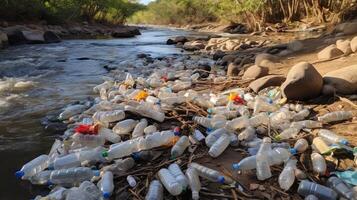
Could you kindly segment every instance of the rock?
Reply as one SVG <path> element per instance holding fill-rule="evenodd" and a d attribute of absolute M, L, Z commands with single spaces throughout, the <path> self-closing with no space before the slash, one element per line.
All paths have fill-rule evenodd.
<path fill-rule="evenodd" d="M 226 49 L 229 51 L 235 50 L 237 46 L 240 46 L 240 44 L 233 40 L 229 40 L 225 42 Z"/>
<path fill-rule="evenodd" d="M 117 38 L 126 38 L 135 37 L 135 34 L 132 32 L 128 30 L 123 29 L 120 29 L 113 31 L 111 34 L 112 37 Z"/>
<path fill-rule="evenodd" d="M 329 59 L 345 54 L 340 50 L 338 49 L 336 45 L 333 44 L 325 48 L 321 51 L 319 52 L 317 56 L 319 60 L 322 60 Z"/>
<path fill-rule="evenodd" d="M 3 32 L 0 31 L 0 49 L 3 48 L 5 48 L 8 44 L 8 39 L 7 35 Z"/>
<path fill-rule="evenodd" d="M 189 41 L 188 40 L 186 37 L 182 36 L 176 36 L 178 37 L 170 38 L 168 39 L 166 43 L 167 45 L 171 45 L 179 43 L 183 43 L 184 45 L 184 43 Z"/>
<path fill-rule="evenodd" d="M 355 36 L 351 41 L 350 43 L 351 47 L 351 49 L 353 52 L 357 52 L 357 36 Z"/>
<path fill-rule="evenodd" d="M 345 67 L 328 73 L 323 76 L 323 80 L 324 84 L 322 93 L 327 95 L 332 94 L 335 92 L 341 94 L 356 94 L 357 92 L 357 65 L 353 65 L 351 66 Z"/>
<path fill-rule="evenodd" d="M 251 183 L 249 186 L 249 190 L 252 191 L 258 189 L 260 185 L 259 184 Z"/>
<path fill-rule="evenodd" d="M 51 31 L 46 31 L 44 34 L 44 38 L 47 44 L 48 43 L 57 43 L 61 42 L 61 38 L 58 35 Z"/>
<path fill-rule="evenodd" d="M 350 43 L 352 41 L 348 40 L 337 40 L 336 43 L 336 47 L 340 50 L 346 55 L 348 55 L 352 53 L 352 51 Z"/>
<path fill-rule="evenodd" d="M 227 76 L 230 77 L 234 76 L 238 76 L 238 75 L 240 71 L 239 65 L 238 65 L 234 63 L 230 63 L 228 66 L 227 71 Z"/>
<path fill-rule="evenodd" d="M 206 48 L 205 47 L 205 42 L 203 41 L 201 41 L 197 40 L 199 41 L 194 41 L 186 42 L 184 43 L 183 48 L 184 49 L 188 51 L 194 51 L 202 49 Z"/>
<path fill-rule="evenodd" d="M 255 60 L 255 65 L 259 66 L 268 67 L 273 66 L 275 62 L 276 63 L 279 62 L 279 57 L 275 56 L 271 54 L 263 53 L 256 55 Z"/>
<path fill-rule="evenodd" d="M 281 89 L 284 97 L 290 100 L 307 100 L 319 96 L 323 85 L 322 77 L 312 64 L 305 62 L 300 62 L 292 67 L 288 73 L 285 82 L 281 85 Z"/>
<path fill-rule="evenodd" d="M 301 41 L 297 40 L 295 40 L 293 41 L 289 43 L 288 42 L 287 48 L 292 51 L 294 52 L 301 51 L 303 49 L 304 45 Z"/>
<path fill-rule="evenodd" d="M 283 76 L 279 75 L 268 75 L 263 77 L 262 77 L 250 83 L 248 87 L 254 91 L 254 92 L 258 92 L 263 89 L 272 86 L 279 86 L 287 79 Z"/>
<path fill-rule="evenodd" d="M 217 60 L 222 58 L 226 55 L 223 51 L 219 50 L 218 50 L 214 52 L 212 56 L 213 56 L 213 60 Z"/>
<path fill-rule="evenodd" d="M 294 53 L 295 52 L 289 49 L 286 49 L 281 51 L 278 53 L 279 54 L 277 55 L 282 57 L 290 55 Z"/>
<path fill-rule="evenodd" d="M 242 75 L 242 79 L 246 79 L 244 80 L 251 79 L 256 79 L 262 77 L 266 75 L 268 75 L 269 69 L 266 67 L 262 67 L 255 65 L 254 65 L 250 67 L 245 71 L 243 77 Z"/>
<path fill-rule="evenodd" d="M 220 61 L 219 64 L 225 66 L 232 62 L 234 62 L 234 61 L 237 57 L 236 55 L 228 54 L 229 55 L 225 55 Z"/>
<path fill-rule="evenodd" d="M 338 25 L 335 27 L 335 31 L 333 32 L 339 33 L 343 35 L 351 35 L 357 33 L 357 22 L 346 22 L 348 23 L 343 23 Z"/>
<path fill-rule="evenodd" d="M 36 30 L 32 30 L 30 31 L 22 31 L 22 35 L 23 33 L 25 40 L 28 42 L 26 43 L 34 44 L 38 44 L 45 43 L 44 33 L 45 32 Z"/>

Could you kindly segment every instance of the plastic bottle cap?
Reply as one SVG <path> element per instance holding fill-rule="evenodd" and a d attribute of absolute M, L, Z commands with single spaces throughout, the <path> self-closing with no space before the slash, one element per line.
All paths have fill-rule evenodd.
<path fill-rule="evenodd" d="M 218 182 L 222 184 L 224 184 L 225 180 L 226 179 L 222 176 L 219 176 L 218 178 Z"/>
<path fill-rule="evenodd" d="M 292 155 L 296 155 L 297 154 L 297 150 L 294 148 L 290 148 L 289 150 Z"/>
<path fill-rule="evenodd" d="M 212 116 L 210 115 L 208 115 L 207 118 L 212 118 Z"/>
<path fill-rule="evenodd" d="M 212 131 L 214 129 L 208 128 L 207 127 L 207 131 L 208 133 Z"/>
<path fill-rule="evenodd" d="M 107 151 L 103 151 L 102 154 L 102 156 L 105 157 L 103 158 L 108 157 L 108 152 Z"/>
<path fill-rule="evenodd" d="M 131 154 L 132 158 L 136 161 L 140 160 L 140 157 L 139 152 L 135 152 Z"/>
<path fill-rule="evenodd" d="M 46 184 L 49 186 L 53 185 L 53 184 L 49 179 Z"/>
<path fill-rule="evenodd" d="M 106 199 L 110 198 L 111 194 L 108 192 L 103 192 L 103 197 Z"/>
<path fill-rule="evenodd" d="M 20 179 L 21 178 L 26 174 L 22 171 L 17 171 L 15 174 L 16 178 Z"/>
<path fill-rule="evenodd" d="M 233 162 L 232 167 L 234 170 L 239 170 L 240 168 L 240 164 L 238 163 L 234 163 Z"/>
<path fill-rule="evenodd" d="M 276 141 L 277 139 L 278 141 L 282 139 L 281 138 L 279 135 L 277 135 L 274 137 Z"/>
<path fill-rule="evenodd" d="M 340 141 L 340 143 L 344 145 L 348 145 L 350 143 L 348 141 L 343 139 L 343 140 Z"/>
<path fill-rule="evenodd" d="M 100 171 L 98 170 L 93 170 L 94 177 L 95 176 L 100 176 Z"/>

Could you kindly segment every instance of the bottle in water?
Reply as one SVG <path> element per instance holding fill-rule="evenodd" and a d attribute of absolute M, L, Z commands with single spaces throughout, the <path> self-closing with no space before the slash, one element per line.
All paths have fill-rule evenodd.
<path fill-rule="evenodd" d="M 252 141 L 255 137 L 256 139 L 256 132 L 255 128 L 254 128 L 250 126 L 249 126 L 238 135 L 238 139 L 241 141 Z"/>
<path fill-rule="evenodd" d="M 50 170 L 44 170 L 46 171 L 42 171 L 37 173 L 31 177 L 29 179 L 32 184 L 37 185 L 45 185 L 49 183 L 50 177 L 52 171 Z"/>
<path fill-rule="evenodd" d="M 309 109 L 304 109 L 298 112 L 299 113 L 294 114 L 292 118 L 294 122 L 295 121 L 299 121 L 303 120 L 310 115 L 310 113 Z"/>
<path fill-rule="evenodd" d="M 113 132 L 120 135 L 125 135 L 130 134 L 130 133 L 135 127 L 138 122 L 138 121 L 131 119 L 127 119 L 122 121 L 121 121 L 116 124 L 113 128 Z"/>
<path fill-rule="evenodd" d="M 193 120 L 195 123 L 200 125 L 206 128 L 212 128 L 211 122 L 211 118 L 203 117 L 199 117 L 195 116 L 193 119 Z"/>
<path fill-rule="evenodd" d="M 230 139 L 228 135 L 227 134 L 223 134 L 219 139 L 214 142 L 210 148 L 208 153 L 210 156 L 215 158 L 222 154 L 227 147 L 228 147 L 230 143 Z"/>
<path fill-rule="evenodd" d="M 290 126 L 290 127 L 303 128 L 307 128 L 311 129 L 316 128 L 320 128 L 322 127 L 322 123 L 317 121 L 309 120 L 302 120 L 304 121 L 292 122 Z"/>
<path fill-rule="evenodd" d="M 336 200 L 338 196 L 336 192 L 333 190 L 329 188 L 322 185 L 305 180 L 304 180 L 300 182 L 298 189 L 298 193 L 303 196 L 314 195 L 319 199 L 328 200 Z"/>
<path fill-rule="evenodd" d="M 153 180 L 150 184 L 148 191 L 145 197 L 145 200 L 163 200 L 163 187 L 159 180 Z"/>
<path fill-rule="evenodd" d="M 20 170 L 15 173 L 15 176 L 18 178 L 25 179 L 23 180 L 28 179 L 37 173 L 42 171 L 48 167 L 49 163 L 49 156 L 47 155 L 41 155 L 36 158 L 25 164 Z"/>
<path fill-rule="evenodd" d="M 166 189 L 171 195 L 175 196 L 180 195 L 183 189 L 181 184 L 177 182 L 177 181 L 173 175 L 172 175 L 168 169 L 164 168 L 163 168 L 159 170 L 158 175 L 159 178 L 162 183 Z"/>
<path fill-rule="evenodd" d="M 137 184 L 137 183 L 134 177 L 130 175 L 129 176 L 128 175 L 126 179 L 127 181 L 130 186 L 130 187 L 134 188 Z"/>
<path fill-rule="evenodd" d="M 353 117 L 353 113 L 350 111 L 337 111 L 329 113 L 328 113 L 322 116 L 318 117 L 318 121 L 320 121 L 324 123 L 328 123 L 333 122 L 347 120 L 352 118 Z"/>
<path fill-rule="evenodd" d="M 117 134 L 115 133 L 110 129 L 104 127 L 100 127 L 98 131 L 98 134 L 103 136 L 105 139 L 106 140 L 112 143 L 117 143 L 121 141 L 121 137 Z"/>
<path fill-rule="evenodd" d="M 78 105 L 73 105 L 65 108 L 65 110 L 61 113 L 60 114 L 58 118 L 60 120 L 66 120 L 75 115 L 77 115 L 81 113 L 87 109 L 88 108 L 84 105 L 76 104 Z"/>
<path fill-rule="evenodd" d="M 192 162 L 189 166 L 196 170 L 199 176 L 213 182 L 215 182 L 223 184 L 232 184 L 233 182 L 233 180 L 217 171 L 199 164 Z"/>
<path fill-rule="evenodd" d="M 339 136 L 333 132 L 326 129 L 320 129 L 318 133 L 319 137 L 320 137 L 325 141 L 331 144 L 338 144 L 347 145 L 349 144 L 348 140 L 344 139 L 343 137 Z"/>
<path fill-rule="evenodd" d="M 258 180 L 265 180 L 271 177 L 272 175 L 268 158 L 268 152 L 271 151 L 271 139 L 266 137 L 267 138 L 264 138 L 256 157 L 257 172 L 257 176 Z"/>
<path fill-rule="evenodd" d="M 192 192 L 192 199 L 194 200 L 198 200 L 199 198 L 199 192 L 201 188 L 201 185 L 197 171 L 193 168 L 189 167 L 186 171 L 186 175 L 188 179 L 189 184 Z"/>
<path fill-rule="evenodd" d="M 99 171 L 84 167 L 80 167 L 76 168 L 64 169 L 56 170 L 52 171 L 50 178 L 50 182 L 53 184 L 64 185 L 70 185 L 83 182 L 84 181 L 92 179 L 95 176 L 99 176 Z"/>
<path fill-rule="evenodd" d="M 249 125 L 253 127 L 257 127 L 261 125 L 267 125 L 269 122 L 269 117 L 267 113 L 263 112 L 264 113 L 260 113 L 254 116 L 249 119 Z"/>
<path fill-rule="evenodd" d="M 185 190 L 188 186 L 188 181 L 186 177 L 182 171 L 178 164 L 174 163 L 170 165 L 169 165 L 168 169 L 170 172 L 175 178 L 177 182 L 181 184 L 183 190 Z"/>
<path fill-rule="evenodd" d="M 340 178 L 332 176 L 327 181 L 327 186 L 331 188 L 335 191 L 342 197 L 353 200 L 357 198 L 356 197 L 351 187 L 349 186 L 340 179 Z"/>
<path fill-rule="evenodd" d="M 150 126 L 147 126 L 144 130 L 145 135 L 151 134 L 155 132 L 157 132 L 157 130 L 156 126 L 152 125 L 148 125 Z"/>
<path fill-rule="evenodd" d="M 330 148 L 329 147 L 321 137 L 315 137 L 313 140 L 312 145 L 313 149 L 315 149 L 317 151 L 321 154 L 325 154 L 329 152 L 330 152 Z"/>
<path fill-rule="evenodd" d="M 205 142 L 208 147 L 211 147 L 223 134 L 227 134 L 228 133 L 226 129 L 224 128 L 219 128 L 221 129 L 217 129 L 212 132 L 205 138 Z"/>
<path fill-rule="evenodd" d="M 292 148 L 291 147 L 290 152 L 294 155 L 298 153 L 302 153 L 306 151 L 309 146 L 309 145 L 306 139 L 302 138 L 298 140 L 297 140 L 294 146 L 294 148 Z"/>
<path fill-rule="evenodd" d="M 176 143 L 172 148 L 171 151 L 171 156 L 174 158 L 176 158 L 182 155 L 186 149 L 190 144 L 189 139 L 187 136 L 182 136 Z"/>
<path fill-rule="evenodd" d="M 102 124 L 103 126 L 108 127 L 109 125 L 109 123 L 123 120 L 124 118 L 125 120 L 125 112 L 122 110 L 116 110 L 112 111 L 100 111 L 96 112 L 93 116 L 93 120 L 98 123 Z"/>
<path fill-rule="evenodd" d="M 104 145 L 105 141 L 105 140 L 104 136 L 97 134 L 99 135 L 92 135 L 77 133 L 72 136 L 73 142 L 72 146 L 74 146 L 74 147 L 78 145 L 82 147 L 88 147 L 93 148 Z"/>
<path fill-rule="evenodd" d="M 144 130 L 148 125 L 148 121 L 144 118 L 145 119 L 141 119 L 140 121 L 135 127 L 132 134 L 132 138 L 136 138 L 144 135 Z"/>
<path fill-rule="evenodd" d="M 242 116 L 237 118 L 236 118 L 230 121 L 227 121 L 226 126 L 227 129 L 235 131 L 235 130 L 244 128 L 248 126 L 249 126 L 249 120 L 247 116 Z"/>
<path fill-rule="evenodd" d="M 312 153 L 311 155 L 311 159 L 313 167 L 313 171 L 321 175 L 324 175 L 326 172 L 326 162 L 323 156 L 322 156 L 318 153 Z"/>
<path fill-rule="evenodd" d="M 107 199 L 112 195 L 114 189 L 113 176 L 112 172 L 108 171 L 106 171 L 102 176 L 102 178 L 100 182 L 100 189 L 104 198 Z"/>
<path fill-rule="evenodd" d="M 293 184 L 295 180 L 295 171 L 297 162 L 298 161 L 294 159 L 290 159 L 286 164 L 283 170 L 279 176 L 278 181 L 281 189 L 282 189 L 285 191 L 289 190 L 290 188 Z"/>

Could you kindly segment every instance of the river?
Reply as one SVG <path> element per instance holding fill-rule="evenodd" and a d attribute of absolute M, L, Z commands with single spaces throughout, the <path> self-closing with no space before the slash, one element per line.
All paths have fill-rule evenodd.
<path fill-rule="evenodd" d="M 14 199 L 30 199 L 41 193 L 43 188 L 32 186 L 26 181 L 17 180 L 14 175 L 15 171 L 21 168 L 23 164 L 37 156 L 48 152 L 54 140 L 58 136 L 48 132 L 43 127 L 40 122 L 47 115 L 55 113 L 69 103 L 79 100 L 84 100 L 93 95 L 92 88 L 103 81 L 102 77 L 107 74 L 106 65 L 116 65 L 125 60 L 134 61 L 138 53 L 147 53 L 157 57 L 182 54 L 181 50 L 165 44 L 166 40 L 172 36 L 190 34 L 181 30 L 158 29 L 148 29 L 142 31 L 142 35 L 128 39 L 79 40 L 68 40 L 55 44 L 13 46 L 0 51 L 0 157 L 1 163 L 0 200 Z"/>

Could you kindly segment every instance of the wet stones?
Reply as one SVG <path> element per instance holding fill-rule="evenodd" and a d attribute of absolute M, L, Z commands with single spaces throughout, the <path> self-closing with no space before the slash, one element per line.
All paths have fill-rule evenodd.
<path fill-rule="evenodd" d="M 293 52 L 297 52 L 302 50 L 304 46 L 304 45 L 301 41 L 297 40 L 295 40 L 289 43 L 288 43 L 287 47 L 289 51 L 290 50 Z"/>
<path fill-rule="evenodd" d="M 345 67 L 328 73 L 323 76 L 323 80 L 324 84 L 322 92 L 326 95 L 331 95 L 335 93 L 344 94 L 356 94 L 357 92 L 357 65 L 350 65 L 352 66 Z"/>
<path fill-rule="evenodd" d="M 320 95 L 321 90 L 323 85 L 322 77 L 312 64 L 305 62 L 300 62 L 292 67 L 288 73 L 285 82 L 281 85 L 281 89 L 284 97 L 290 100 L 306 100 L 314 98 Z"/>
<path fill-rule="evenodd" d="M 238 76 L 238 75 L 240 71 L 240 66 L 232 62 L 232 63 L 229 64 L 227 70 L 227 76 L 229 77 Z"/>
<path fill-rule="evenodd" d="M 271 54 L 265 53 L 260 53 L 262 54 L 258 54 L 255 58 L 255 65 L 265 67 L 269 67 L 275 65 L 273 64 L 279 62 L 279 57 L 275 56 Z"/>
<path fill-rule="evenodd" d="M 198 41 L 195 41 L 185 42 L 182 48 L 188 51 L 194 51 L 204 49 L 205 47 L 206 46 L 204 41 L 196 40 Z"/>
<path fill-rule="evenodd" d="M 180 43 L 184 44 L 184 43 L 188 42 L 188 39 L 186 37 L 182 36 L 176 36 L 178 37 L 170 38 L 168 39 L 166 43 L 168 45 L 172 45 Z"/>
<path fill-rule="evenodd" d="M 333 44 L 325 48 L 321 51 L 319 52 L 317 56 L 319 60 L 324 60 L 334 58 L 344 54 L 340 49 L 338 49 L 336 45 Z"/>

